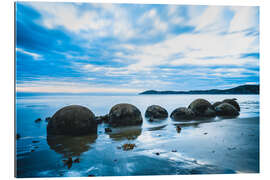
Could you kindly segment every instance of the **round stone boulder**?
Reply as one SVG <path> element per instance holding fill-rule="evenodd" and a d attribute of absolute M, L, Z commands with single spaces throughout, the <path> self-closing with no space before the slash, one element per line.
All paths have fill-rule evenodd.
<path fill-rule="evenodd" d="M 49 135 L 77 135 L 97 133 L 97 123 L 95 119 L 95 116 L 93 112 L 87 108 L 79 105 L 71 105 L 63 108 L 57 111 L 48 122 L 47 129 L 48 136 Z"/>
<path fill-rule="evenodd" d="M 213 108 L 211 104 L 211 103 L 204 99 L 197 99 L 193 101 L 188 107 L 189 108 L 194 112 L 196 116 L 205 116 L 205 112 L 210 109 L 214 109 Z"/>
<path fill-rule="evenodd" d="M 109 113 L 109 124 L 113 126 L 123 126 L 138 125 L 142 124 L 143 120 L 141 113 L 139 109 L 133 105 L 124 103 L 120 104 L 118 104 L 112 107 Z"/>
<path fill-rule="evenodd" d="M 204 112 L 203 117 L 209 118 L 216 117 L 216 110 L 215 112 L 214 108 L 210 107 L 212 108 L 207 108 Z"/>
<path fill-rule="evenodd" d="M 219 105 L 223 103 L 220 101 L 218 101 L 212 104 L 213 108 L 217 107 Z"/>
<path fill-rule="evenodd" d="M 238 116 L 239 114 L 239 112 L 235 107 L 228 103 L 223 103 L 219 105 L 215 108 L 215 110 L 218 116 L 222 116 L 231 117 Z"/>
<path fill-rule="evenodd" d="M 195 113 L 190 109 L 185 107 L 181 107 L 176 109 L 171 113 L 170 117 L 174 120 L 177 121 L 186 120 L 190 120 L 194 118 L 195 118 Z"/>
<path fill-rule="evenodd" d="M 235 98 L 231 99 L 227 99 L 223 100 L 224 103 L 228 103 L 235 107 L 237 110 L 238 111 L 240 112 L 240 107 Z"/>
<path fill-rule="evenodd" d="M 160 119 L 169 117 L 168 116 L 168 113 L 166 109 L 158 105 L 152 105 L 148 107 L 145 113 L 145 117 L 150 118 L 156 118 Z"/>

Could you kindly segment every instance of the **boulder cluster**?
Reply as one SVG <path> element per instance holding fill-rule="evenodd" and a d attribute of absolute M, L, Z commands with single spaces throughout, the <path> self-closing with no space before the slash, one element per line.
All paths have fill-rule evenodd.
<path fill-rule="evenodd" d="M 72 135 L 93 134 L 97 134 L 97 125 L 101 123 L 107 123 L 112 126 L 123 126 L 138 125 L 142 124 L 143 120 L 141 113 L 139 109 L 133 105 L 129 104 L 117 104 L 111 108 L 109 114 L 102 116 L 95 116 L 93 112 L 86 107 L 78 105 L 72 105 L 64 107 L 56 112 L 48 121 L 47 130 L 47 135 Z"/>
<path fill-rule="evenodd" d="M 78 105 L 72 105 L 64 107 L 57 111 L 52 117 L 48 119 L 47 131 L 48 135 L 79 135 L 86 134 L 97 133 L 97 125 L 101 123 L 107 123 L 112 127 L 119 126 L 142 125 L 143 119 L 141 113 L 139 109 L 133 105 L 125 103 L 121 103 L 114 106 L 110 109 L 109 114 L 102 116 L 97 116 L 90 110 L 86 107 Z M 212 118 L 217 116 L 221 116 L 230 117 L 238 116 L 240 111 L 240 107 L 236 100 L 237 99 L 226 99 L 220 102 L 216 102 L 213 104 L 204 99 L 196 99 L 187 107 L 180 107 L 175 109 L 170 115 L 171 118 L 176 121 L 197 119 L 200 118 Z M 145 113 L 145 117 L 151 120 L 155 119 L 160 120 L 168 118 L 168 113 L 166 109 L 158 105 L 152 105 L 147 108 Z"/>
<path fill-rule="evenodd" d="M 202 118 L 213 118 L 217 116 L 229 117 L 233 117 L 238 116 L 240 111 L 240 107 L 236 100 L 237 99 L 226 99 L 220 102 L 216 102 L 213 104 L 204 99 L 195 99 L 188 107 L 188 108 L 184 107 L 180 107 L 176 109 L 171 113 L 170 117 L 174 120 L 179 121 L 184 120 L 188 120 Z"/>

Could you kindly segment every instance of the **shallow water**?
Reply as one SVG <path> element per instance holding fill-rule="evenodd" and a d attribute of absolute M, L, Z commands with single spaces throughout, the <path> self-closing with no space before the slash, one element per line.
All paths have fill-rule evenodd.
<path fill-rule="evenodd" d="M 21 135 L 16 144 L 17 162 L 17 177 L 76 176 L 114 176 L 135 175 L 202 174 L 248 172 L 259 172 L 259 119 L 249 117 L 259 117 L 259 95 L 145 95 L 123 96 L 87 96 L 70 95 L 42 96 L 23 96 L 17 97 L 16 102 L 17 133 Z M 149 122 L 145 117 L 142 126 L 119 128 L 114 128 L 112 133 L 105 133 L 104 129 L 107 125 L 99 124 L 97 137 L 92 135 L 77 137 L 59 137 L 55 139 L 47 139 L 45 118 L 51 116 L 60 108 L 67 105 L 76 104 L 85 106 L 92 110 L 96 116 L 107 114 L 112 106 L 119 103 L 130 103 L 138 107 L 143 115 L 148 105 L 157 104 L 163 106 L 170 114 L 175 108 L 188 105 L 197 98 L 205 98 L 212 103 L 228 98 L 237 98 L 241 108 L 240 117 L 232 120 L 215 118 L 208 122 L 192 121 L 181 125 L 182 129 L 178 134 L 175 125 L 181 123 L 173 121 L 169 118 L 159 122 Z M 123 151 L 120 147 L 126 143 L 133 143 L 137 146 L 131 151 Z M 72 163 L 69 168 L 63 161 L 69 158 L 80 158 L 80 163 Z M 33 122 L 39 117 L 43 120 L 39 123 Z"/>

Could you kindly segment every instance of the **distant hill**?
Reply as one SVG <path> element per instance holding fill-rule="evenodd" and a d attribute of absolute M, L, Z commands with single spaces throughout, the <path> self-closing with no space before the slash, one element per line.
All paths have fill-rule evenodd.
<path fill-rule="evenodd" d="M 141 93 L 139 93 L 140 95 L 147 94 L 153 94 L 151 95 L 158 94 L 259 94 L 259 85 L 243 85 L 232 88 L 221 90 L 217 89 L 205 90 L 200 90 L 182 91 L 161 91 L 151 90 L 145 91 Z"/>

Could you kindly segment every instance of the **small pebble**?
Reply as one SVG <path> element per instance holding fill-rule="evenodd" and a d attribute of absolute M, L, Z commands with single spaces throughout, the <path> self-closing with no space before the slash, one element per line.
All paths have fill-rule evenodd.
<path fill-rule="evenodd" d="M 35 123 L 37 123 L 41 122 L 41 118 L 39 118 L 35 120 Z"/>
<path fill-rule="evenodd" d="M 111 132 L 112 132 L 112 129 L 108 127 L 106 129 L 105 127 L 105 132 L 108 132 L 106 133 Z"/>
<path fill-rule="evenodd" d="M 126 151 L 134 149 L 134 148 L 136 145 L 135 144 L 131 144 L 127 143 L 128 144 L 124 144 L 122 147 L 124 151 Z"/>
<path fill-rule="evenodd" d="M 52 117 L 46 117 L 45 121 L 48 122 L 51 118 Z"/>
<path fill-rule="evenodd" d="M 181 132 L 181 128 L 180 125 L 178 125 L 177 124 L 176 129 L 179 134 Z"/>
<path fill-rule="evenodd" d="M 74 161 L 74 163 L 79 163 L 80 161 L 79 157 L 78 159 L 77 157 Z"/>

